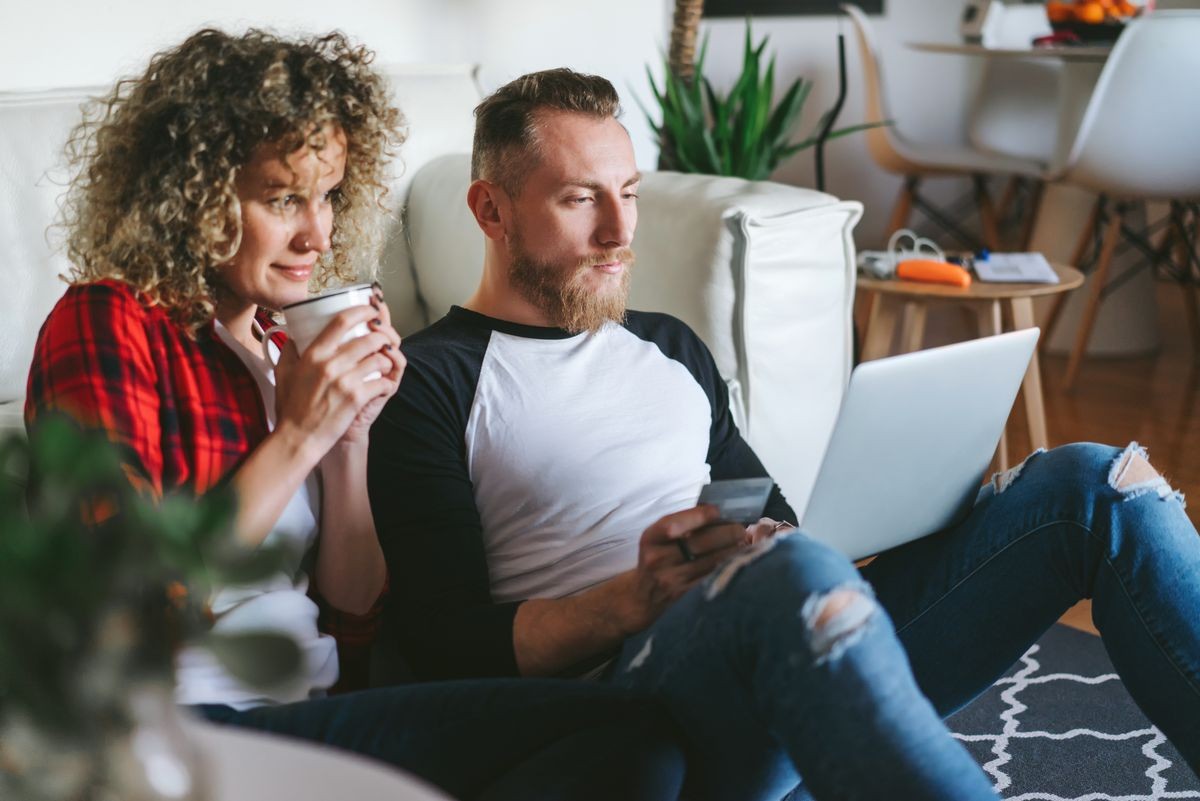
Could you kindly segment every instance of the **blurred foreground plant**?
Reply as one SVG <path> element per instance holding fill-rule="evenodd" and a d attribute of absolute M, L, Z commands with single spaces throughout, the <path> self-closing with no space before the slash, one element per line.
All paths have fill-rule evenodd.
<path fill-rule="evenodd" d="M 28 751 L 39 741 L 83 756 L 102 748 L 106 739 L 133 726 L 130 690 L 145 684 L 170 688 L 173 651 L 185 640 L 207 646 L 232 674 L 255 687 L 286 680 L 300 665 L 300 650 L 290 637 L 269 631 L 224 636 L 212 632 L 205 602 L 212 588 L 258 581 L 280 567 L 284 553 L 269 547 L 245 549 L 232 536 L 235 500 L 230 489 L 217 489 L 200 498 L 171 496 L 155 502 L 136 493 L 126 476 L 116 448 L 100 433 L 82 431 L 63 417 L 49 417 L 39 423 L 28 441 L 16 435 L 0 443 L 0 788 L 17 787 L 28 797 L 56 797 L 52 791 L 38 792 L 38 767 Z"/>

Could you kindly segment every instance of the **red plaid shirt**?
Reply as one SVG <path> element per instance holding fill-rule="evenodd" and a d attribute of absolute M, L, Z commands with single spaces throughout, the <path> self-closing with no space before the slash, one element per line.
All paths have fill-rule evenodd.
<path fill-rule="evenodd" d="M 27 387 L 25 415 L 27 429 L 34 427 L 39 416 L 52 410 L 67 413 L 83 425 L 104 430 L 123 451 L 123 460 L 134 484 L 160 498 L 165 493 L 183 492 L 199 496 L 228 478 L 268 433 L 267 417 L 255 379 L 237 355 L 218 339 L 211 322 L 199 330 L 194 339 L 171 320 L 165 308 L 144 304 L 132 288 L 118 281 L 107 280 L 70 287 L 54 308 L 39 333 Z M 314 595 L 321 607 L 321 628 L 337 637 L 342 670 L 341 689 L 364 683 L 365 655 L 375 632 L 378 608 L 361 617 L 338 613 Z"/>

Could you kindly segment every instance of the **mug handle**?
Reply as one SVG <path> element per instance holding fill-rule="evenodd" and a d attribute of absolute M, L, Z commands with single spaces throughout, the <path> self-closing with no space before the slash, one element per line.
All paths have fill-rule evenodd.
<path fill-rule="evenodd" d="M 270 349 L 271 335 L 277 331 L 282 331 L 287 332 L 287 328 L 286 324 L 277 324 L 271 326 L 264 330 L 261 342 L 262 352 L 264 360 L 273 365 L 278 363 L 271 361 Z"/>

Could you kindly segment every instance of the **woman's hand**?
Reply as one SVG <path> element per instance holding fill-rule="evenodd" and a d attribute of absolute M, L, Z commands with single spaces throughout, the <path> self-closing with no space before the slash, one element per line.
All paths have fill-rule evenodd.
<path fill-rule="evenodd" d="M 276 369 L 276 396 L 277 430 L 291 430 L 301 436 L 318 460 L 343 438 L 365 442 L 368 429 L 386 402 L 396 391 L 406 363 L 399 351 L 400 338 L 390 324 L 390 314 L 378 295 L 371 305 L 347 309 L 334 316 L 324 330 L 300 357 L 291 341 L 285 346 Z M 366 322 L 370 331 L 367 335 L 340 342 L 355 326 Z M 367 380 L 370 373 L 380 373 L 379 377 Z"/>
<path fill-rule="evenodd" d="M 375 301 L 373 305 L 378 311 L 379 324 L 368 323 L 374 330 L 381 331 L 389 335 L 390 348 L 385 348 L 384 354 L 392 360 L 391 373 L 384 373 L 394 379 L 395 385 L 385 394 L 374 397 L 360 410 L 343 437 L 343 441 L 351 441 L 366 442 L 370 428 L 392 395 L 396 392 L 406 365 L 406 360 L 400 351 L 401 339 L 391 324 L 390 311 L 383 299 L 382 290 L 376 282 L 373 286 Z"/>

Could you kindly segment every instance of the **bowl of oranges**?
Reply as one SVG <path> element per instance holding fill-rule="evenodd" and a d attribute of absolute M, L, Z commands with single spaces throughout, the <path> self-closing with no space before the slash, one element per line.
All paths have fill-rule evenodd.
<path fill-rule="evenodd" d="M 1075 0 L 1071 2 L 1063 0 L 1050 0 L 1046 4 L 1046 13 L 1054 32 L 1072 34 L 1082 42 L 1111 42 L 1116 40 L 1127 21 L 1138 13 L 1139 9 L 1127 0 Z"/>

